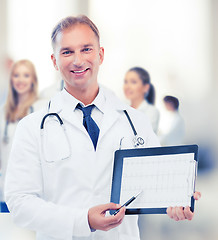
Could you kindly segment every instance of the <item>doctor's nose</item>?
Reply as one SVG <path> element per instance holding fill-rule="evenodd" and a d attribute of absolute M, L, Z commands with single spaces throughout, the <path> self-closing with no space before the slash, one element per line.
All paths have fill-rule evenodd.
<path fill-rule="evenodd" d="M 73 60 L 73 64 L 77 67 L 81 67 L 83 64 L 84 63 L 82 55 L 79 53 L 75 53 L 74 56 Z"/>

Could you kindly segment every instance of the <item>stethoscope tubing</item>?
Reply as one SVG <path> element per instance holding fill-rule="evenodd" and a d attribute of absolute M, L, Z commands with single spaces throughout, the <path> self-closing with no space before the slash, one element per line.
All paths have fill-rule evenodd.
<path fill-rule="evenodd" d="M 40 129 L 44 129 L 44 124 L 47 117 L 51 116 L 55 116 L 58 120 L 61 126 L 62 124 L 63 126 L 63 122 L 61 118 L 58 113 L 47 113 L 43 118 L 40 125 Z"/>
<path fill-rule="evenodd" d="M 129 115 L 127 111 L 125 110 L 123 110 L 124 113 L 127 118 L 132 130 L 134 135 L 134 140 L 133 138 L 134 144 L 135 147 L 139 147 L 140 145 L 144 145 L 144 140 L 143 138 L 138 136 L 137 132 Z M 54 116 L 57 118 L 61 126 L 64 126 L 63 120 L 61 118 L 58 113 L 49 113 L 50 108 L 51 104 L 51 101 L 49 101 L 48 108 L 48 112 L 43 118 L 40 125 L 40 129 L 43 130 L 44 128 L 44 124 L 47 117 Z"/>

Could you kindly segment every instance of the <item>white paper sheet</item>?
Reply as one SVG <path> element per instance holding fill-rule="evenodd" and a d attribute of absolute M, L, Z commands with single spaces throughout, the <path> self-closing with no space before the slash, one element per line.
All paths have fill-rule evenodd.
<path fill-rule="evenodd" d="M 142 190 L 143 191 L 136 200 L 131 203 L 127 208 L 164 208 L 170 206 L 191 206 L 191 196 L 193 196 L 195 175 L 196 163 L 194 159 L 194 153 L 187 153 L 183 154 L 161 155 L 123 158 L 123 168 L 121 189 L 120 196 L 120 204 L 124 203 L 133 196 Z"/>

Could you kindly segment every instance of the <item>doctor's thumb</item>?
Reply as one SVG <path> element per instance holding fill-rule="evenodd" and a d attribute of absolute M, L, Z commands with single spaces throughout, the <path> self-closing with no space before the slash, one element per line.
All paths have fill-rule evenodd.
<path fill-rule="evenodd" d="M 120 204 L 116 204 L 111 202 L 112 203 L 106 203 L 108 204 L 101 205 L 102 209 L 102 211 L 114 210 L 119 208 L 122 206 Z"/>

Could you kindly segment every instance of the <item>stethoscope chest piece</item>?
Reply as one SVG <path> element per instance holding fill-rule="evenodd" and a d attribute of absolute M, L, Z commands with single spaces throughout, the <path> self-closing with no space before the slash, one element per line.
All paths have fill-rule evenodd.
<path fill-rule="evenodd" d="M 135 147 L 139 147 L 144 145 L 144 139 L 141 137 L 139 137 L 136 135 L 133 140 L 134 146 Z"/>

